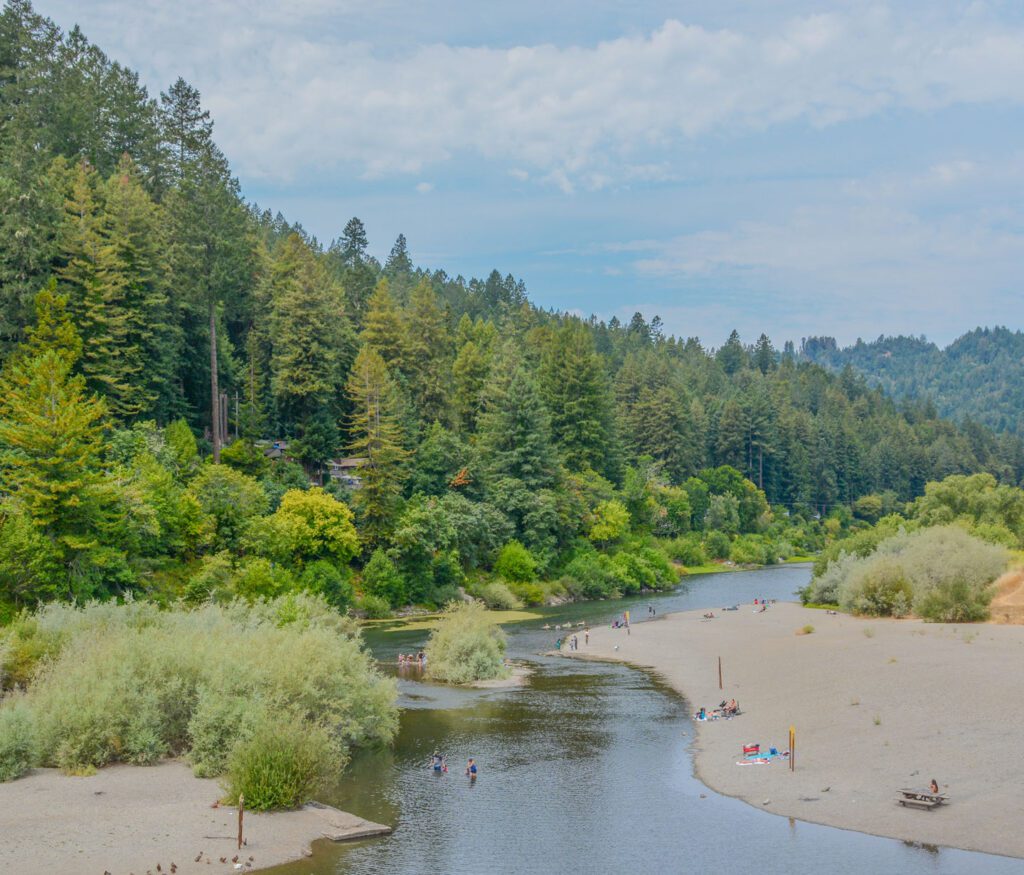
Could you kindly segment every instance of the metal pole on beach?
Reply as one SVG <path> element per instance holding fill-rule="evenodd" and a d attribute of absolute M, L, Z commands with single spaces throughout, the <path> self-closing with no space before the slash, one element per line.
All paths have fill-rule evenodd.
<path fill-rule="evenodd" d="M 721 690 L 723 689 L 722 666 L 722 661 L 720 655 L 718 658 L 718 677 L 719 689 Z"/>
<path fill-rule="evenodd" d="M 789 747 L 790 755 L 789 760 L 790 770 L 795 772 L 795 727 L 791 725 L 789 732 Z"/>
<path fill-rule="evenodd" d="M 240 793 L 238 801 L 238 849 L 241 850 L 243 843 L 243 826 L 244 804 L 244 795 Z"/>

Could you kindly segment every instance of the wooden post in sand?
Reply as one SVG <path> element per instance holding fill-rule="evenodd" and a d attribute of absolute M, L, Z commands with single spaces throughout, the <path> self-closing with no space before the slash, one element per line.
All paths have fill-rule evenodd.
<path fill-rule="evenodd" d="M 238 801 L 238 848 L 240 851 L 243 846 L 243 826 L 244 804 L 244 795 L 240 793 Z"/>
<path fill-rule="evenodd" d="M 721 690 L 723 689 L 722 668 L 722 663 L 720 655 L 718 658 L 718 675 L 719 689 Z"/>
<path fill-rule="evenodd" d="M 789 760 L 790 770 L 795 772 L 795 727 L 791 725 L 789 732 L 789 749 L 790 755 Z"/>

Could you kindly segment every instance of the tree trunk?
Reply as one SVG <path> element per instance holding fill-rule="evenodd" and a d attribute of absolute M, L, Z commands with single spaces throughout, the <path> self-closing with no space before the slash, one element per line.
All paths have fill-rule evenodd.
<path fill-rule="evenodd" d="M 220 428 L 221 424 L 220 405 L 220 396 L 218 382 L 218 368 L 216 326 L 216 311 L 215 302 L 211 299 L 209 307 L 210 352 L 211 384 L 211 413 L 213 458 L 214 464 L 219 464 L 220 460 L 221 440 Z"/>

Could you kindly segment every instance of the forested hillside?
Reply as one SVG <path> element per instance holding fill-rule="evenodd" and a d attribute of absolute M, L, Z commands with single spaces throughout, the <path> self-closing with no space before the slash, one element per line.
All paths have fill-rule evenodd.
<path fill-rule="evenodd" d="M 803 358 L 837 371 L 848 366 L 896 398 L 932 402 L 939 415 L 959 421 L 972 420 L 999 432 L 1024 433 L 1024 334 L 1002 327 L 973 329 L 942 349 L 922 338 L 904 337 L 881 337 L 869 343 L 859 340 L 852 346 L 839 348 L 832 337 L 815 337 L 804 340 L 801 352 Z"/>
<path fill-rule="evenodd" d="M 346 604 L 351 597 L 349 563 L 362 570 L 361 591 L 392 603 L 441 601 L 455 586 L 493 567 L 529 601 L 539 579 L 558 580 L 571 595 L 609 594 L 674 581 L 655 541 L 682 537 L 675 554 L 775 561 L 782 541 L 810 550 L 823 533 L 818 516 L 844 521 L 854 500 L 873 492 L 904 502 L 947 474 L 987 471 L 1015 485 L 1024 471 L 1021 442 L 969 422 L 957 427 L 926 404 L 897 404 L 848 370 L 837 376 L 762 337 L 747 347 L 735 333 L 717 350 L 663 333 L 659 320 L 583 320 L 534 307 L 522 282 L 498 272 L 471 280 L 417 267 L 401 235 L 383 264 L 370 255 L 365 228 L 353 217 L 326 246 L 293 224 L 244 200 L 195 90 L 180 79 L 153 100 L 132 72 L 109 60 L 77 30 L 64 35 L 21 0 L 11 0 L 0 19 L 0 465 L 0 587 L 8 604 L 164 586 L 197 599 L 216 594 L 273 595 L 300 583 Z M 365 460 L 354 492 L 337 483 L 306 492 L 332 459 L 345 454 Z M 286 440 L 293 463 L 266 459 L 262 440 Z"/>

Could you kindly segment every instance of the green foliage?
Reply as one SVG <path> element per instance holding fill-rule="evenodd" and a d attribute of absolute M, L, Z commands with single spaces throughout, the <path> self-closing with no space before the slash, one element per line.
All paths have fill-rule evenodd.
<path fill-rule="evenodd" d="M 270 462 L 261 449 L 250 440 L 244 437 L 236 440 L 221 450 L 221 462 L 257 480 L 267 474 L 270 468 Z"/>
<path fill-rule="evenodd" d="M 285 493 L 276 511 L 254 527 L 254 548 L 280 562 L 293 564 L 299 568 L 310 562 L 327 560 L 341 566 L 347 565 L 358 552 L 359 544 L 352 513 L 347 506 L 320 488 L 314 488 L 307 490 L 291 490 Z"/>
<path fill-rule="evenodd" d="M 31 710 L 20 699 L 6 701 L 0 709 L 0 783 L 13 780 L 25 774 L 37 765 L 39 756 L 36 728 Z"/>
<path fill-rule="evenodd" d="M 362 616 L 368 619 L 384 619 L 390 617 L 392 612 L 388 600 L 378 596 L 370 594 L 365 594 L 356 599 L 355 605 L 355 609 Z"/>
<path fill-rule="evenodd" d="M 685 566 L 700 566 L 707 563 L 708 557 L 699 538 L 695 533 L 687 536 L 680 536 L 666 543 L 665 548 L 669 557 Z"/>
<path fill-rule="evenodd" d="M 347 386 L 347 392 L 353 407 L 350 426 L 350 452 L 367 460 L 359 472 L 362 483 L 356 495 L 356 505 L 360 518 L 362 535 L 371 544 L 377 544 L 391 528 L 398 512 L 407 455 L 402 445 L 403 433 L 397 418 L 397 391 L 384 360 L 374 347 L 368 345 L 361 348 L 354 362 Z"/>
<path fill-rule="evenodd" d="M 343 569 L 325 560 L 317 560 L 306 565 L 298 579 L 300 588 L 312 594 L 320 596 L 337 611 L 345 611 L 352 603 L 354 596 L 354 588 L 351 581 L 351 573 L 347 568 Z"/>
<path fill-rule="evenodd" d="M 456 603 L 446 609 L 436 628 L 432 632 L 425 648 L 428 677 L 449 683 L 461 684 L 507 676 L 508 672 L 504 665 L 505 637 L 503 632 L 486 613 L 481 604 Z"/>
<path fill-rule="evenodd" d="M 389 741 L 398 727 L 394 683 L 378 674 L 350 622 L 339 616 L 322 601 L 302 594 L 249 606 L 239 603 L 160 611 L 146 604 L 68 606 L 53 605 L 19 623 L 35 622 L 37 634 L 49 641 L 47 660 L 33 672 L 27 693 L 0 706 L 0 750 L 27 750 L 24 739 L 35 734 L 39 763 L 77 771 L 116 761 L 147 763 L 169 754 L 190 757 L 198 774 L 215 775 L 229 762 L 235 788 L 252 779 L 258 798 L 292 806 L 320 770 L 310 764 L 325 761 L 309 752 L 330 749 L 332 768 L 337 769 L 352 746 Z M 25 733 L 26 719 L 35 733 Z"/>
<path fill-rule="evenodd" d="M 214 549 L 238 550 L 249 527 L 267 509 L 267 496 L 258 482 L 245 474 L 223 465 L 206 465 L 191 483 L 190 489 L 206 518 L 209 540 Z"/>
<path fill-rule="evenodd" d="M 514 540 L 504 545 L 500 550 L 494 565 L 494 571 L 507 581 L 514 583 L 529 583 L 535 580 L 537 575 L 537 562 L 526 547 L 518 541 Z"/>
<path fill-rule="evenodd" d="M 599 503 L 594 509 L 592 519 L 589 529 L 588 536 L 592 541 L 600 543 L 609 543 L 620 539 L 628 532 L 630 521 L 630 514 L 623 502 L 613 499 Z"/>
<path fill-rule="evenodd" d="M 727 534 L 717 530 L 708 532 L 704 540 L 704 549 L 708 557 L 712 559 L 721 560 L 728 559 L 731 551 L 731 543 Z"/>
<path fill-rule="evenodd" d="M 483 601 L 487 608 L 494 610 L 516 610 L 522 608 L 522 603 L 507 585 L 498 581 L 491 581 L 472 590 L 472 594 Z"/>
<path fill-rule="evenodd" d="M 225 801 L 236 806 L 240 795 L 244 795 L 246 808 L 261 811 L 297 808 L 311 800 L 332 775 L 340 774 L 348 760 L 326 729 L 297 719 L 282 719 L 278 717 L 264 719 L 252 732 L 250 736 L 233 747 L 227 763 L 225 779 Z"/>
<path fill-rule="evenodd" d="M 960 621 L 985 618 L 992 595 L 992 583 L 1006 568 L 1007 554 L 1004 548 L 984 542 L 956 526 L 935 526 L 908 532 L 902 530 L 879 541 L 875 550 L 864 555 L 842 553 L 814 578 L 803 595 L 805 602 L 839 604 L 845 609 L 859 613 L 900 616 L 913 612 L 927 619 L 938 620 L 950 617 Z"/>
<path fill-rule="evenodd" d="M 406 603 L 406 583 L 403 577 L 385 551 L 378 547 L 363 570 L 361 581 L 361 587 L 365 596 L 381 599 L 389 606 L 400 606 Z M 367 606 L 364 598 L 363 603 L 364 610 Z"/>

